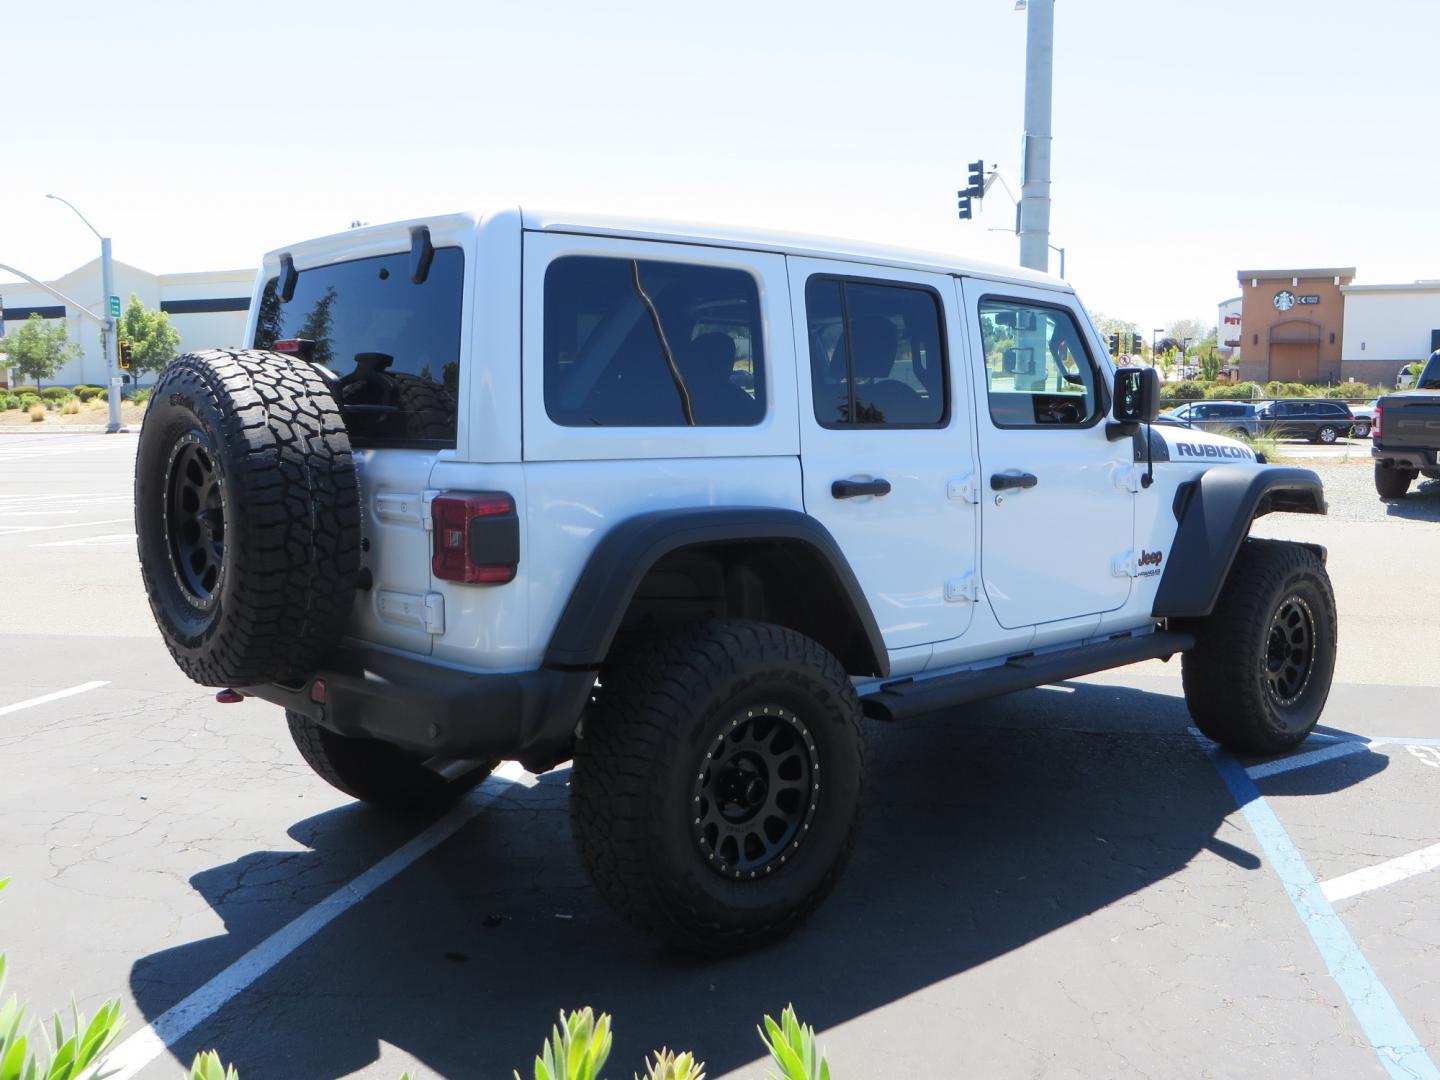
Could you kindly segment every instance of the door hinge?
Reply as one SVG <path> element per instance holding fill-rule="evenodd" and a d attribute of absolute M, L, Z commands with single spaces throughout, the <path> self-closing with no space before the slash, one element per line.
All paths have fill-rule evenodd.
<path fill-rule="evenodd" d="M 1111 576 L 1116 577 L 1137 577 L 1139 572 L 1136 554 L 1133 549 L 1113 558 L 1111 566 Z"/>
<path fill-rule="evenodd" d="M 947 497 L 953 500 L 962 501 L 969 504 L 974 504 L 978 501 L 979 493 L 974 473 L 970 473 L 960 477 L 952 479 L 947 482 Z"/>
<path fill-rule="evenodd" d="M 1113 472 L 1114 483 L 1117 488 L 1138 494 L 1141 489 L 1141 477 L 1142 471 L 1138 465 L 1134 464 L 1116 466 Z"/>
<path fill-rule="evenodd" d="M 434 521 L 433 523 L 432 506 L 433 502 L 442 492 L 435 489 L 426 489 L 421 493 L 422 507 L 421 517 L 424 530 L 428 532 L 433 531 Z"/>
<path fill-rule="evenodd" d="M 393 624 L 420 629 L 431 635 L 443 635 L 445 631 L 445 608 L 443 595 L 435 592 L 419 595 L 390 590 L 380 590 L 375 595 L 375 608 L 380 619 Z"/>
<path fill-rule="evenodd" d="M 978 600 L 978 582 L 974 573 L 968 573 L 960 577 L 948 579 L 945 584 L 945 602 L 966 602 L 973 603 Z"/>

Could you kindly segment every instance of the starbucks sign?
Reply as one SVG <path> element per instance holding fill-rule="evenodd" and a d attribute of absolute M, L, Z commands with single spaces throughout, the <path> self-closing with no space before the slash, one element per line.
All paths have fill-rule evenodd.
<path fill-rule="evenodd" d="M 1286 312 L 1292 309 L 1296 304 L 1296 298 L 1293 292 L 1289 290 L 1282 290 L 1276 294 L 1273 300 L 1274 307 L 1280 312 Z"/>

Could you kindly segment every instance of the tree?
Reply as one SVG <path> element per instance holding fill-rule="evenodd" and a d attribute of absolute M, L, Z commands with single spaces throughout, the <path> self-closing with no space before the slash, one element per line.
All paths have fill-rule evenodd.
<path fill-rule="evenodd" d="M 1188 340 L 1188 346 L 1193 346 L 1198 344 L 1213 333 L 1209 327 L 1202 319 L 1179 319 L 1171 322 L 1168 326 L 1166 333 L 1166 337 L 1175 341 L 1178 347 Z"/>
<path fill-rule="evenodd" d="M 9 355 L 9 365 L 15 369 L 22 380 L 33 380 L 38 388 L 42 379 L 51 378 L 67 362 L 82 355 L 78 344 L 68 342 L 68 335 L 63 321 L 49 327 L 38 312 L 31 314 L 27 320 L 0 340 L 0 350 Z"/>
<path fill-rule="evenodd" d="M 169 323 L 168 314 L 162 311 L 147 311 L 137 295 L 131 294 L 126 308 L 119 322 L 119 338 L 130 343 L 132 371 L 138 384 L 139 376 L 147 371 L 158 373 L 175 357 L 180 344 L 180 335 Z"/>

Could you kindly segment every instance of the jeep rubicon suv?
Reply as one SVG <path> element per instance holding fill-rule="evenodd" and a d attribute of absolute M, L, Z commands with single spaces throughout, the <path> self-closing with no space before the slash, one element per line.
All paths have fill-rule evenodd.
<path fill-rule="evenodd" d="M 1153 371 L 1114 371 L 1093 322 L 1065 283 L 1039 273 L 835 241 L 509 210 L 363 228 L 267 254 L 257 283 L 244 347 L 187 354 L 163 371 L 143 426 L 135 471 L 138 548 L 152 610 L 175 661 L 195 681 L 282 705 L 300 753 L 327 782 L 361 800 L 400 806 L 457 792 L 499 758 L 541 771 L 573 758 L 571 806 L 578 847 L 597 888 L 631 921 L 689 949 L 725 952 L 786 934 L 830 892 L 853 844 L 866 765 L 862 718 L 894 721 L 1013 691 L 1147 659 L 1181 654 L 1185 697 L 1198 729 L 1231 748 L 1268 753 L 1294 748 L 1314 726 L 1330 689 L 1337 621 L 1322 548 L 1248 538 L 1251 520 L 1268 512 L 1325 513 L 1315 473 L 1264 465 L 1245 444 L 1196 430 L 1150 428 L 1159 397 Z"/>

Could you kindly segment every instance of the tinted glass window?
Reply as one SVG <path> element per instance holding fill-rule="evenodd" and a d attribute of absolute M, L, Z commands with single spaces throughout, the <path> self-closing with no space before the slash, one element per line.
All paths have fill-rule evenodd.
<path fill-rule="evenodd" d="M 947 417 L 946 368 L 941 317 L 936 294 L 926 289 L 813 276 L 806 284 L 806 305 L 816 419 L 824 426 L 922 427 L 943 425 Z"/>
<path fill-rule="evenodd" d="M 558 259 L 547 268 L 544 289 L 544 395 L 548 416 L 557 423 L 568 426 L 739 426 L 759 424 L 765 413 L 764 363 L 757 283 L 751 274 L 737 269 L 608 257 L 572 256 Z"/>
<path fill-rule="evenodd" d="M 463 289 L 463 252 L 457 247 L 436 248 L 427 279 L 418 285 L 411 282 L 408 252 L 338 263 L 300 271 L 292 299 L 282 302 L 274 278 L 266 284 L 259 306 L 254 347 L 268 350 L 276 340 L 300 338 L 314 342 L 310 358 L 338 375 L 338 393 L 352 440 L 357 445 L 455 445 Z"/>
<path fill-rule="evenodd" d="M 1058 426 L 1085 426 L 1099 418 L 1101 403 L 1098 376 L 1076 323 L 1067 311 L 1020 300 L 984 298 L 979 307 L 990 415 L 998 427 Z M 1190 418 L 1198 419 L 1193 409 Z"/>

